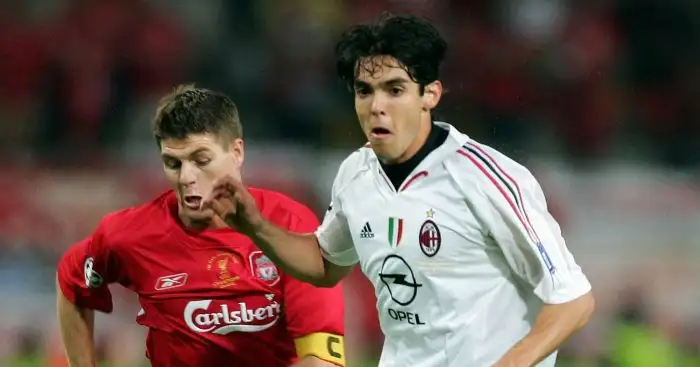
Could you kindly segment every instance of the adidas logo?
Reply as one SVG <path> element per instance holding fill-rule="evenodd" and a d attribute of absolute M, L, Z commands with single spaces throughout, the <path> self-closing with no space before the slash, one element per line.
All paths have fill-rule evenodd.
<path fill-rule="evenodd" d="M 370 226 L 369 222 L 366 222 L 366 223 L 363 227 L 360 233 L 360 238 L 365 239 L 370 239 L 374 238 L 374 234 Z"/>

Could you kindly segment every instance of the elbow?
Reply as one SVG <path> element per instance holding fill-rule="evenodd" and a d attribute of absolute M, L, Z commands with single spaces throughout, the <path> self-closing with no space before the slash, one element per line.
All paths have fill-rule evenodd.
<path fill-rule="evenodd" d="M 323 260 L 322 267 L 309 283 L 310 283 L 317 287 L 322 288 L 332 288 L 338 285 L 343 278 L 347 275 L 352 267 L 343 266 L 339 266 L 331 263 L 324 259 Z"/>
<path fill-rule="evenodd" d="M 296 272 L 294 273 L 290 272 L 289 275 L 303 282 L 314 286 L 318 288 L 333 288 L 339 283 L 340 279 L 336 276 L 332 275 L 329 271 L 325 269 L 320 269 L 322 270 L 312 273 L 304 273 Z"/>
<path fill-rule="evenodd" d="M 311 284 L 319 288 L 332 288 L 336 286 L 339 282 L 339 279 L 335 279 L 328 277 L 324 277 L 322 278 L 317 278 L 309 282 Z"/>
<path fill-rule="evenodd" d="M 579 298 L 580 308 L 580 317 L 579 322 L 578 329 L 583 328 L 587 324 L 588 324 L 594 314 L 596 305 L 594 296 L 591 290 L 585 294 Z"/>

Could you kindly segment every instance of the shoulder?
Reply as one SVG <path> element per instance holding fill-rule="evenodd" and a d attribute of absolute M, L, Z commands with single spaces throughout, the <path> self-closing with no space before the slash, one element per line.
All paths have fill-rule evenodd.
<path fill-rule="evenodd" d="M 134 239 L 140 233 L 151 230 L 160 225 L 165 226 L 167 222 L 169 214 L 169 206 L 174 202 L 175 196 L 174 191 L 168 191 L 148 202 L 108 213 L 100 221 L 96 234 L 102 237 L 106 242 L 114 244 L 127 242 Z"/>
<path fill-rule="evenodd" d="M 276 191 L 252 187 L 248 189 L 255 199 L 264 217 L 276 224 L 290 229 L 294 229 L 295 223 L 303 222 L 318 223 L 317 215 L 307 206 L 297 201 L 286 195 Z"/>
<path fill-rule="evenodd" d="M 493 187 L 503 189 L 515 188 L 519 189 L 529 188 L 536 183 L 536 179 L 528 168 L 512 159 L 503 153 L 494 148 L 469 138 L 446 162 L 448 171 L 455 181 L 462 186 L 482 192 L 487 187 Z"/>
<path fill-rule="evenodd" d="M 362 147 L 354 151 L 343 160 L 339 167 L 333 186 L 334 191 L 337 193 L 358 177 L 362 173 L 368 171 L 370 168 L 370 162 L 376 158 L 368 142 Z"/>

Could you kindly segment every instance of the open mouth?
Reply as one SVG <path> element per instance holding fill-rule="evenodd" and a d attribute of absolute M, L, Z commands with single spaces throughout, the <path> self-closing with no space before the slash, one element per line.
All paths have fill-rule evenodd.
<path fill-rule="evenodd" d="M 375 139 L 382 139 L 388 137 L 391 133 L 388 129 L 381 127 L 374 127 L 376 128 L 372 128 L 370 136 L 370 138 Z"/>
<path fill-rule="evenodd" d="M 183 203 L 188 209 L 197 210 L 201 209 L 202 198 L 203 200 L 202 196 L 198 195 L 186 195 L 184 198 Z"/>

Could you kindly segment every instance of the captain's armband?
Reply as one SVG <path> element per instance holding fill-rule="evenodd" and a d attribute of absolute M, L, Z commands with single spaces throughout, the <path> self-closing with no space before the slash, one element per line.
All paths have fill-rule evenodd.
<path fill-rule="evenodd" d="M 295 345 L 298 357 L 302 358 L 306 356 L 313 356 L 341 366 L 345 366 L 344 336 L 321 332 L 317 332 L 295 339 Z"/>

